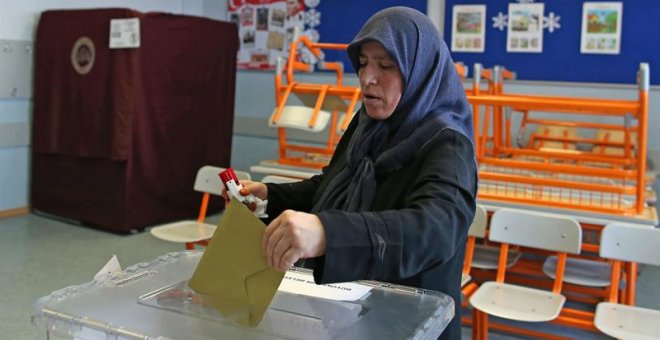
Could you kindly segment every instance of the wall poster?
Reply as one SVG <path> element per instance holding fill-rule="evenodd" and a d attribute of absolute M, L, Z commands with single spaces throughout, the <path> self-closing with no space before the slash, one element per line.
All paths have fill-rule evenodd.
<path fill-rule="evenodd" d="M 451 50 L 454 52 L 485 52 L 485 27 L 486 5 L 453 5 L 452 34 Z"/>
<path fill-rule="evenodd" d="M 228 5 L 228 19 L 238 25 L 240 44 L 237 60 L 239 69 L 254 69 L 267 70 L 273 68 L 278 57 L 288 55 L 290 41 L 294 28 L 298 27 L 303 33 L 305 20 L 305 0 L 229 0 Z"/>
<path fill-rule="evenodd" d="M 508 21 L 507 48 L 507 52 L 530 52 L 539 53 L 543 52 L 543 29 L 544 7 L 544 3 L 510 3 L 508 10 Z"/>
<path fill-rule="evenodd" d="M 585 2 L 583 5 L 581 43 L 580 52 L 587 54 L 620 54 L 622 17 L 622 2 Z"/>

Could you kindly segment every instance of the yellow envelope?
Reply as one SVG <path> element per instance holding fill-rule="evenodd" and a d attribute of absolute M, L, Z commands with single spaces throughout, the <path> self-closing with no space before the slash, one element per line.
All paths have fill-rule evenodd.
<path fill-rule="evenodd" d="M 202 296 L 226 318 L 244 325 L 254 326 L 258 325 L 272 300 L 285 274 L 277 271 L 267 265 L 265 258 L 262 254 L 261 242 L 266 227 L 247 207 L 233 198 L 225 210 L 218 226 L 195 271 L 189 282 L 189 286 Z"/>

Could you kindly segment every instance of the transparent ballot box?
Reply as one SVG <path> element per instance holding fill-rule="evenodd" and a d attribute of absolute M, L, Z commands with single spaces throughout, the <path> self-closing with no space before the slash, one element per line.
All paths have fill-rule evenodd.
<path fill-rule="evenodd" d="M 91 282 L 58 290 L 38 300 L 32 318 L 34 324 L 44 329 L 49 339 L 231 339 L 408 339 L 436 339 L 454 316 L 454 301 L 447 295 L 437 292 L 369 281 L 318 286 L 314 285 L 311 270 L 293 269 L 286 274 L 282 284 L 258 325 L 251 327 L 233 321 L 231 316 L 224 316 L 218 312 L 198 294 L 188 287 L 187 283 L 202 255 L 200 251 L 183 251 L 164 255 L 151 262 L 134 265 L 117 274 L 97 279 Z"/>

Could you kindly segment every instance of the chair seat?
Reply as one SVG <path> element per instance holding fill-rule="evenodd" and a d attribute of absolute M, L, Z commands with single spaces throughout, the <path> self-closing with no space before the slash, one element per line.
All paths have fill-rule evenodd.
<path fill-rule="evenodd" d="M 464 285 L 471 281 L 471 276 L 468 274 L 462 273 L 461 287 L 466 286 Z"/>
<path fill-rule="evenodd" d="M 596 328 L 610 336 L 621 339 L 638 339 L 643 340 L 660 339 L 660 311 L 637 307 L 606 302 L 602 302 L 597 305 L 594 321 Z"/>
<path fill-rule="evenodd" d="M 476 244 L 475 246 L 474 253 L 471 266 L 475 268 L 484 269 L 497 269 L 499 260 L 500 246 L 492 246 L 488 245 Z M 517 262 L 521 255 L 521 254 L 518 250 L 510 248 L 507 258 L 507 268 L 511 267 L 511 266 Z"/>
<path fill-rule="evenodd" d="M 152 235 L 160 239 L 167 241 L 181 243 L 186 243 L 197 242 L 203 240 L 210 239 L 215 231 L 217 227 L 213 225 L 198 222 L 193 220 L 183 221 L 153 227 L 150 231 Z"/>
<path fill-rule="evenodd" d="M 576 258 L 567 258 L 563 282 L 592 287 L 606 287 L 610 285 L 610 281 L 611 265 L 607 262 Z M 557 256 L 549 256 L 545 261 L 543 265 L 543 272 L 548 276 L 554 279 L 556 271 Z"/>
<path fill-rule="evenodd" d="M 331 117 L 330 113 L 322 110 L 318 112 L 318 115 L 314 125 L 310 127 L 309 123 L 313 113 L 314 109 L 313 107 L 299 106 L 291 105 L 293 106 L 285 106 L 282 111 L 276 124 L 271 121 L 275 115 L 277 108 L 273 111 L 269 120 L 269 127 L 280 127 L 293 128 L 306 131 L 316 132 L 320 132 L 326 128 Z"/>
<path fill-rule="evenodd" d="M 504 283 L 492 282 L 483 283 L 472 296 L 469 301 L 472 306 L 488 314 L 503 318 L 520 321 L 535 322 L 541 322 L 553 320 L 558 316 L 563 306 L 566 299 L 563 295 L 536 289 Z"/>

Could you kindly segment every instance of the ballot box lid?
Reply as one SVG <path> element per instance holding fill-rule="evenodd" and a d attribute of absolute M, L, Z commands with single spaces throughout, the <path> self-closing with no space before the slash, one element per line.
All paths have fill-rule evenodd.
<path fill-rule="evenodd" d="M 91 282 L 58 290 L 38 300 L 32 316 L 32 322 L 54 336 L 79 339 L 323 339 L 363 339 L 367 338 L 418 339 L 436 339 L 454 316 L 454 302 L 448 295 L 433 291 L 371 281 L 362 281 L 321 287 L 328 290 L 330 295 L 305 292 L 305 287 L 294 286 L 298 284 L 313 284 L 313 276 L 309 270 L 294 268 L 286 274 L 283 282 L 259 324 L 251 327 L 242 325 L 204 305 L 187 284 L 202 255 L 200 251 L 183 251 L 163 255 L 151 262 L 134 265 L 118 273 L 97 278 Z M 347 292 L 353 289 L 355 294 L 333 296 L 333 289 Z"/>

